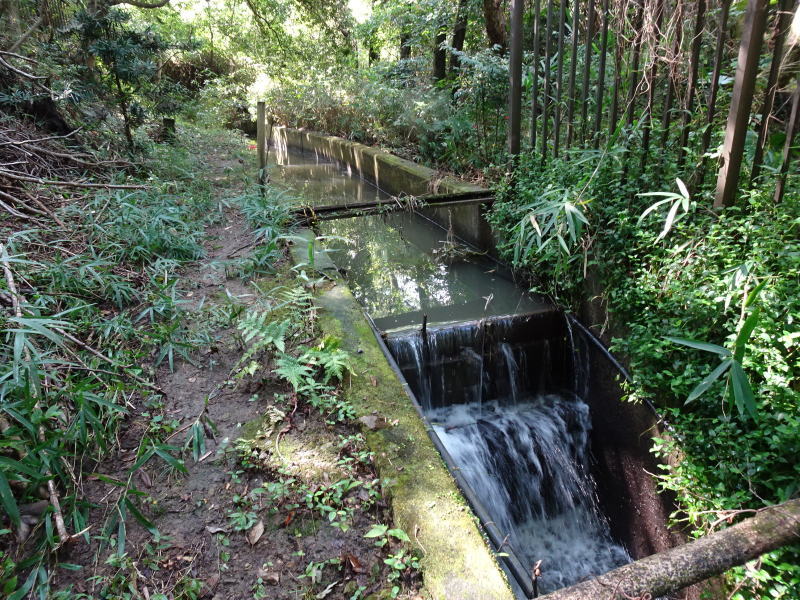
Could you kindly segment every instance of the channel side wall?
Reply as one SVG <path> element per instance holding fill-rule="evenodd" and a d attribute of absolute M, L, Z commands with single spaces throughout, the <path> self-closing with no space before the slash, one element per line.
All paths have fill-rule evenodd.
<path fill-rule="evenodd" d="M 613 535 L 625 544 L 635 560 L 682 543 L 684 537 L 666 528 L 667 517 L 674 508 L 669 497 L 658 494 L 651 473 L 659 473 L 656 460 L 649 452 L 653 437 L 661 435 L 657 418 L 646 405 L 621 402 L 622 393 L 619 372 L 611 367 L 601 351 L 589 344 L 590 375 L 592 392 L 587 400 L 591 407 L 593 421 L 592 442 L 595 458 L 592 468 L 598 483 L 598 490 L 604 510 L 608 514 Z M 383 150 L 340 138 L 309 131 L 278 127 L 274 131 L 274 142 L 279 151 L 288 147 L 298 148 L 347 165 L 365 179 L 392 195 L 415 195 L 484 190 L 480 187 L 449 177 L 443 177 L 436 171 L 393 155 Z M 450 226 L 458 237 L 491 254 L 496 253 L 496 239 L 484 215 L 485 205 L 474 204 L 421 210 L 422 214 L 446 227 Z M 594 319 L 597 307 L 586 305 L 581 311 L 582 317 L 591 323 L 602 322 Z"/>
<path fill-rule="evenodd" d="M 362 177 L 388 193 L 397 196 L 418 196 L 431 193 L 441 194 L 487 190 L 479 186 L 462 181 L 450 176 L 443 176 L 440 172 L 394 155 L 384 150 L 341 138 L 310 131 L 293 129 L 280 126 L 273 129 L 273 143 L 279 151 L 291 147 L 314 153 L 319 156 L 345 164 Z M 479 248 L 489 249 L 493 254 L 497 241 L 484 215 L 486 204 L 473 203 L 449 207 L 425 207 L 418 212 L 447 228 L 451 227 L 456 236 Z"/>

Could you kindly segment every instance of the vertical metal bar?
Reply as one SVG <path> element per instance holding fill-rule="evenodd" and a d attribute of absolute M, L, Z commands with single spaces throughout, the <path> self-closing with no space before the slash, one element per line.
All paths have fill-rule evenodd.
<path fill-rule="evenodd" d="M 796 82 L 797 86 L 793 94 L 791 113 L 786 131 L 786 137 L 783 150 L 781 166 L 773 200 L 777 203 L 781 202 L 783 197 L 790 160 L 790 154 L 795 133 L 797 129 L 798 119 L 798 113 L 800 113 L 800 77 Z"/>
<path fill-rule="evenodd" d="M 586 140 L 586 132 L 588 112 L 589 82 L 593 39 L 594 35 L 595 5 L 595 0 L 589 0 L 587 16 L 587 20 L 583 71 L 581 117 L 581 139 Z"/>
<path fill-rule="evenodd" d="M 266 113 L 264 100 L 257 103 L 257 151 L 258 169 L 259 167 L 258 178 L 259 184 L 263 185 L 265 182 L 266 168 L 266 140 L 265 115 Z"/>
<path fill-rule="evenodd" d="M 558 56 L 556 82 L 556 94 L 554 116 L 554 157 L 558 156 L 559 150 L 561 121 L 561 109 L 563 78 L 564 56 L 564 43 L 567 0 L 560 0 L 559 26 L 558 35 Z"/>
<path fill-rule="evenodd" d="M 688 142 L 690 125 L 694 104 L 695 91 L 697 86 L 700 52 L 704 27 L 705 14 L 706 4 L 706 0 L 697 0 L 696 5 L 696 15 L 691 46 L 690 68 L 687 92 L 686 105 L 682 120 L 682 129 L 679 144 L 677 162 L 678 171 L 682 168 Z"/>
<path fill-rule="evenodd" d="M 655 86 L 658 69 L 658 58 L 656 50 L 658 46 L 664 8 L 664 0 L 656 0 L 655 28 L 653 40 L 653 48 L 650 54 L 651 65 L 647 75 L 648 89 L 648 94 L 643 121 L 644 123 L 640 169 L 643 174 L 649 157 L 649 150 L 652 125 L 652 113 L 655 95 Z"/>
<path fill-rule="evenodd" d="M 511 0 L 511 41 L 509 69 L 510 73 L 509 108 L 509 120 L 508 143 L 509 152 L 512 156 L 520 154 L 521 119 L 522 73 L 522 27 L 524 0 Z"/>
<path fill-rule="evenodd" d="M 552 48 L 552 34 L 553 0 L 548 0 L 547 11 L 546 29 L 545 34 L 547 37 L 545 47 L 545 64 L 544 99 L 543 118 L 541 148 L 542 161 L 546 160 L 547 155 L 549 110 L 551 87 L 550 76 L 550 67 Z"/>
<path fill-rule="evenodd" d="M 711 139 L 713 122 L 716 116 L 716 104 L 719 87 L 719 81 L 724 53 L 728 19 L 732 0 L 723 0 L 720 9 L 719 22 L 716 40 L 715 53 L 715 58 L 708 99 L 708 109 L 706 121 L 706 127 L 702 135 L 701 153 L 704 157 L 698 172 L 698 183 L 702 183 L 704 177 L 706 161 L 705 155 L 709 148 Z"/>
<path fill-rule="evenodd" d="M 660 143 L 662 149 L 666 149 L 669 137 L 672 117 L 672 104 L 675 94 L 677 84 L 674 75 L 674 68 L 670 67 L 667 79 L 667 89 L 662 118 L 662 133 Z M 676 4 L 677 15 L 676 20 L 676 34 L 673 53 L 676 58 L 679 55 L 682 42 L 683 21 L 682 2 L 678 0 Z"/>
<path fill-rule="evenodd" d="M 571 148 L 574 129 L 575 88 L 577 69 L 578 37 L 579 37 L 579 22 L 580 0 L 574 0 L 572 17 L 571 21 L 572 33 L 570 72 L 568 88 L 568 105 L 567 126 L 566 147 Z"/>
<path fill-rule="evenodd" d="M 786 36 L 792 23 L 793 14 L 792 7 L 794 0 L 780 0 L 777 9 L 777 14 L 775 19 L 774 42 L 774 47 L 764 99 L 760 129 L 755 149 L 751 174 L 751 184 L 758 178 L 762 164 L 764 148 L 768 132 L 775 95 L 777 88 L 777 78 L 783 53 Z"/>
<path fill-rule="evenodd" d="M 641 47 L 643 36 L 642 28 L 643 18 L 644 0 L 637 0 L 637 10 L 634 22 L 635 35 L 632 48 L 631 68 L 629 76 L 629 85 L 627 103 L 627 113 L 626 122 L 629 127 L 633 124 L 635 109 L 636 92 L 638 85 Z"/>
<path fill-rule="evenodd" d="M 714 208 L 729 206 L 734 202 L 738 185 L 754 90 L 766 23 L 767 0 L 749 0 L 745 16 L 740 45 L 731 103 L 727 121 L 726 132 L 721 158 L 721 166 L 718 176 Z"/>
<path fill-rule="evenodd" d="M 540 24 L 541 0 L 534 0 L 534 40 L 532 66 L 532 81 L 531 104 L 531 151 L 535 151 L 538 122 L 538 99 L 539 77 L 540 47 Z"/>
<path fill-rule="evenodd" d="M 606 60 L 608 36 L 609 16 L 609 0 L 603 0 L 603 4 L 602 8 L 603 18 L 599 64 L 598 78 L 596 90 L 596 99 L 595 114 L 593 130 L 593 144 L 595 149 L 599 149 L 600 133 L 600 129 L 602 117 L 604 86 L 605 82 Z"/>
<path fill-rule="evenodd" d="M 619 32 L 616 37 L 615 48 L 614 71 L 614 83 L 612 97 L 612 105 L 610 121 L 610 129 L 615 132 L 618 126 L 619 112 L 619 93 L 621 85 L 622 51 L 622 47 L 620 43 Z"/>

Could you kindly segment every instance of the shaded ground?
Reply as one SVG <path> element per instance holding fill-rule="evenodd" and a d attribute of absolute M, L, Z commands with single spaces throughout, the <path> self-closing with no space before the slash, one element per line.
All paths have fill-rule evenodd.
<path fill-rule="evenodd" d="M 137 505 L 143 514 L 128 506 L 127 526 L 92 532 L 92 544 L 78 543 L 62 558 L 85 568 L 69 573 L 59 588 L 100 598 L 213 598 L 217 600 L 261 598 L 321 598 L 411 597 L 416 574 L 401 547 L 402 532 L 385 533 L 391 524 L 372 458 L 354 424 L 329 424 L 323 414 L 299 398 L 288 384 L 274 378 L 272 358 L 263 352 L 255 356 L 264 367 L 253 376 L 235 378 L 245 346 L 236 324 L 249 313 L 274 305 L 284 289 L 302 290 L 284 260 L 275 274 L 253 278 L 244 261 L 254 242 L 247 223 L 234 204 L 221 206 L 218 223 L 208 228 L 207 257 L 185 272 L 181 283 L 186 319 L 201 342 L 191 355 L 192 363 L 176 357 L 173 371 L 165 359 L 156 371 L 156 384 L 164 393 L 131 400 L 135 410 L 120 432 L 120 450 L 98 467 L 83 488 L 96 507 L 93 521 L 113 524 L 120 485 L 151 439 L 172 446 L 171 456 L 183 456 L 185 468 L 153 456 L 128 485 L 142 493 Z M 207 157 L 208 174 L 220 199 L 236 196 L 249 173 L 243 163 L 221 152 Z M 302 337 L 293 343 L 313 345 L 316 338 L 312 317 Z M 394 554 L 400 558 L 387 564 L 384 560 Z"/>

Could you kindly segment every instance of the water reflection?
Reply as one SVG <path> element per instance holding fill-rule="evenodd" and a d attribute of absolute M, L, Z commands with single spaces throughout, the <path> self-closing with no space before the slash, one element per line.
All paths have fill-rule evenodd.
<path fill-rule="evenodd" d="M 326 242 L 335 263 L 345 274 L 355 296 L 383 331 L 420 325 L 425 314 L 432 325 L 550 308 L 544 302 L 525 293 L 494 261 L 460 246 L 456 252 L 441 257 L 447 234 L 441 227 L 414 213 L 397 213 L 359 217 L 321 222 L 319 228 L 321 234 L 345 238 L 347 242 L 337 239 Z M 288 186 L 312 205 L 353 204 L 389 197 L 374 186 L 350 173 L 346 167 L 324 162 L 312 154 L 290 152 L 277 157 L 284 163 L 271 169 L 273 181 Z"/>

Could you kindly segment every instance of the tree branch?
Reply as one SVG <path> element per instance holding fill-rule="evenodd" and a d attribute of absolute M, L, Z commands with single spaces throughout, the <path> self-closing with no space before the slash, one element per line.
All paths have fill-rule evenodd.
<path fill-rule="evenodd" d="M 800 541 L 800 498 L 758 511 L 757 515 L 726 529 L 718 531 L 691 542 L 639 560 L 588 581 L 543 596 L 541 600 L 618 600 L 644 597 L 648 594 L 653 598 L 669 594 L 722 573 L 734 566 L 742 564 L 774 549 Z"/>

